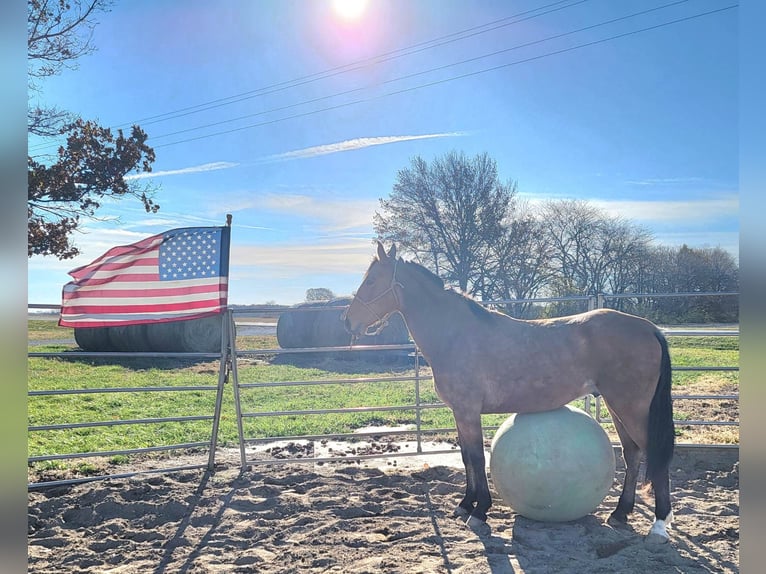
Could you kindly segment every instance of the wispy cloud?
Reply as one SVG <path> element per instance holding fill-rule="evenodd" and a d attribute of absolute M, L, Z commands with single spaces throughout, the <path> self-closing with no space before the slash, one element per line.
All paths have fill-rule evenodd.
<path fill-rule="evenodd" d="M 260 207 L 263 209 L 306 219 L 324 231 L 333 232 L 363 227 L 372 228 L 372 219 L 375 209 L 379 207 L 378 200 L 358 200 L 343 198 L 324 197 L 318 198 L 313 196 L 297 194 L 271 194 L 261 198 Z"/>
<path fill-rule="evenodd" d="M 327 144 L 300 149 L 272 155 L 265 157 L 264 160 L 271 161 L 287 160 L 308 158 L 348 151 L 352 151 L 374 146 L 410 141 L 427 139 L 465 136 L 466 132 L 446 132 L 442 133 L 412 135 L 368 137 L 358 138 Z"/>
<path fill-rule="evenodd" d="M 213 162 L 194 166 L 170 170 L 128 175 L 123 179 L 130 180 L 145 179 L 163 176 L 180 175 L 184 175 L 194 173 L 206 172 L 225 169 L 229 169 L 240 165 L 239 163 L 231 162 Z"/>
<path fill-rule="evenodd" d="M 676 221 L 685 225 L 704 223 L 727 217 L 737 217 L 739 209 L 739 197 L 735 194 L 727 194 L 691 200 L 611 200 L 595 199 L 588 202 L 611 214 L 644 222 L 656 222 L 666 223 Z"/>
<path fill-rule="evenodd" d="M 312 274 L 346 274 L 357 275 L 360 279 L 371 261 L 374 250 L 371 239 L 357 238 L 327 243 L 306 244 L 288 243 L 261 245 L 241 245 L 233 244 L 231 248 L 231 264 L 234 268 L 232 275 L 246 275 L 252 272 L 262 276 L 266 274 L 272 279 L 292 278 Z"/>
<path fill-rule="evenodd" d="M 626 181 L 627 184 L 637 186 L 647 186 L 670 185 L 696 185 L 704 181 L 703 178 L 697 177 L 674 177 L 672 178 L 647 178 L 635 180 L 630 180 Z"/>

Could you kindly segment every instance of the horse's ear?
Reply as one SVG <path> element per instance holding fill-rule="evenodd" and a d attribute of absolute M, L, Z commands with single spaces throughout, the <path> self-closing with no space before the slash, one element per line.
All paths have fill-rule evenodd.
<path fill-rule="evenodd" d="M 395 244 L 392 244 L 390 249 L 388 253 L 389 258 L 395 259 L 396 257 L 396 248 Z"/>
<path fill-rule="evenodd" d="M 379 240 L 377 243 L 377 252 L 378 260 L 382 261 L 386 259 L 387 257 L 384 246 L 383 245 Z"/>

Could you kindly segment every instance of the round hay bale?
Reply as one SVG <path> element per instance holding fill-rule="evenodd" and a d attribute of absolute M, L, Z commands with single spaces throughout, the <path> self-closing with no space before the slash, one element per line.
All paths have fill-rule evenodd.
<path fill-rule="evenodd" d="M 170 322 L 152 323 L 146 325 L 146 336 L 150 352 L 184 352 L 184 340 L 183 342 L 184 321 L 174 321 Z"/>
<path fill-rule="evenodd" d="M 109 339 L 115 351 L 124 352 L 144 352 L 149 350 L 149 345 L 146 336 L 146 326 L 142 324 L 140 325 L 129 325 L 108 327 L 109 331 Z"/>
<path fill-rule="evenodd" d="M 213 316 L 187 320 L 178 322 L 182 325 L 181 337 L 183 352 L 216 353 L 221 351 L 221 345 L 222 328 L 224 313 Z"/>
<path fill-rule="evenodd" d="M 277 324 L 277 341 L 281 348 L 300 348 L 313 347 L 313 326 L 319 311 L 316 311 L 317 303 L 310 302 L 298 304 L 285 311 L 280 314 Z"/>
<path fill-rule="evenodd" d="M 309 338 L 312 347 L 318 347 L 348 346 L 351 342 L 351 334 L 347 331 L 341 318 L 346 306 L 350 303 L 351 298 L 338 298 L 317 304 L 317 311 Z"/>
<path fill-rule="evenodd" d="M 74 327 L 74 337 L 77 344 L 83 351 L 98 352 L 112 352 L 116 350 L 110 340 L 108 327 L 84 327 L 86 328 Z"/>
<path fill-rule="evenodd" d="M 551 411 L 511 415 L 500 427 L 492 440 L 490 452 L 490 473 L 493 485 L 507 505 L 521 515 L 534 520 L 550 522 L 561 522 L 575 520 L 593 512 L 603 500 L 613 483 L 615 475 L 615 459 L 614 450 L 606 433 L 599 423 L 580 409 L 568 405 Z"/>

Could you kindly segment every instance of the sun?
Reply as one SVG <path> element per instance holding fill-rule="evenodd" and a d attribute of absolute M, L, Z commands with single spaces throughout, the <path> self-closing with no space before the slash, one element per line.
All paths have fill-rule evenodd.
<path fill-rule="evenodd" d="M 361 17 L 369 0 L 333 0 L 332 2 L 335 13 L 342 19 L 350 21 L 356 20 Z"/>

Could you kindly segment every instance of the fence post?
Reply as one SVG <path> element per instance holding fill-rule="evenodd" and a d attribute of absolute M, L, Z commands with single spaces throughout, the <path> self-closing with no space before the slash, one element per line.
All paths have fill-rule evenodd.
<path fill-rule="evenodd" d="M 241 469 L 245 471 L 247 461 L 245 449 L 245 439 L 243 425 L 238 372 L 238 360 L 235 341 L 234 320 L 230 325 L 232 381 L 238 434 L 241 463 Z"/>
<path fill-rule="evenodd" d="M 223 394 L 225 384 L 228 379 L 230 323 L 233 322 L 232 314 L 231 310 L 227 310 L 221 321 L 221 353 L 219 367 L 218 388 L 217 388 L 212 430 L 210 449 L 207 468 L 210 471 L 214 470 L 215 458 L 222 406 Z"/>
<path fill-rule="evenodd" d="M 415 350 L 415 383 L 416 405 L 416 427 L 417 447 L 416 449 L 418 453 L 422 453 L 421 424 L 421 413 L 420 390 L 419 356 L 419 349 L 416 345 Z"/>

